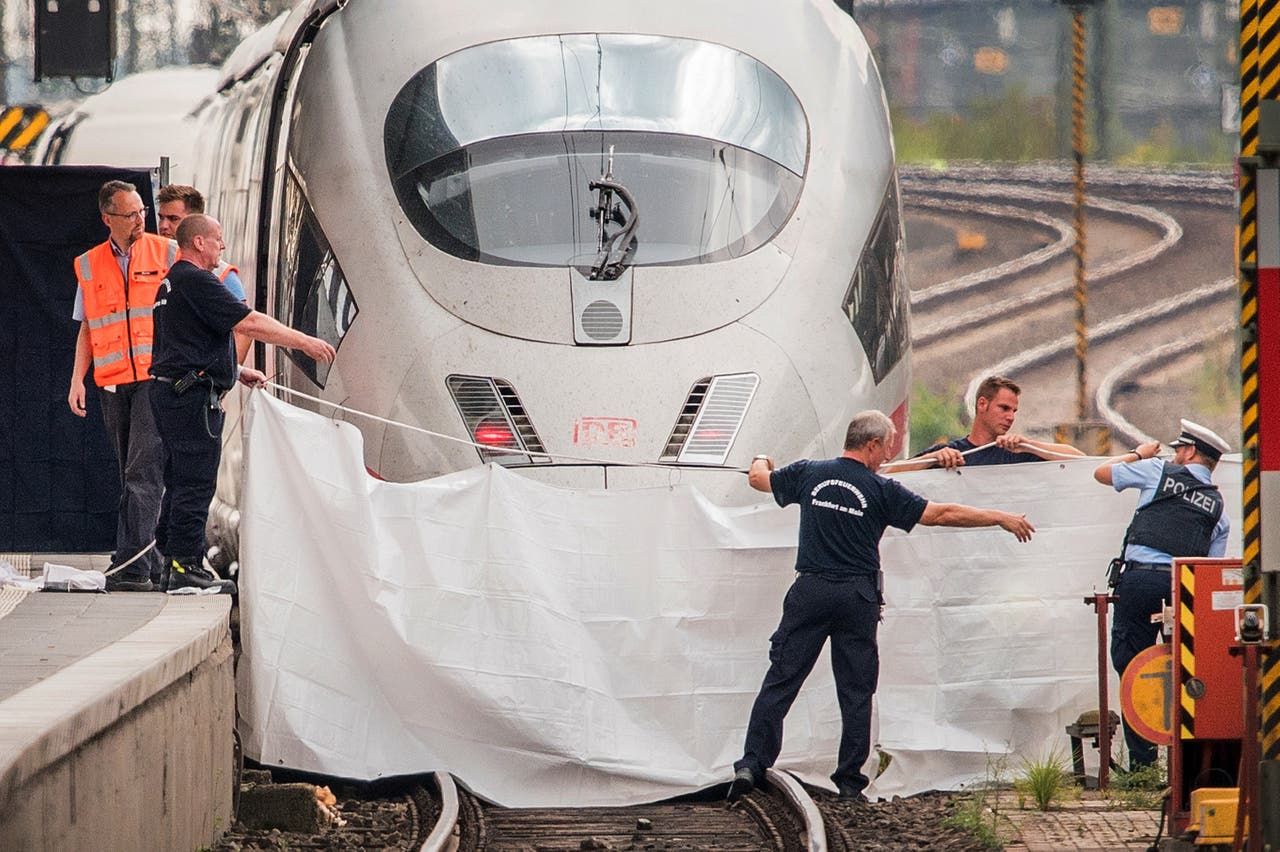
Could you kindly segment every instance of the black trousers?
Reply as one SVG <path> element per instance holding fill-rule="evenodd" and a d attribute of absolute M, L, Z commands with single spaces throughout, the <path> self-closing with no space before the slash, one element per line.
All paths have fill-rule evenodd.
<path fill-rule="evenodd" d="M 150 544 L 155 534 L 163 492 L 161 442 L 156 430 L 150 399 L 152 380 L 118 385 L 111 391 L 104 390 L 99 394 L 106 429 L 116 454 L 121 485 L 113 566 L 127 562 Z M 124 572 L 137 577 L 158 576 L 162 561 L 154 548 L 133 562 Z"/>
<path fill-rule="evenodd" d="M 1114 669 L 1122 675 L 1126 667 L 1139 653 L 1155 644 L 1161 628 L 1160 624 L 1151 624 L 1151 617 L 1160 612 L 1171 595 L 1171 574 L 1169 570 L 1138 570 L 1126 567 L 1115 589 L 1116 600 L 1112 630 L 1110 652 Z M 1133 769 L 1154 764 L 1157 756 L 1157 747 L 1130 728 L 1126 721 L 1124 725 L 1124 734 L 1129 756 L 1129 769 Z"/>
<path fill-rule="evenodd" d="M 192 386 L 182 395 L 175 394 L 172 383 L 155 382 L 151 398 L 153 412 L 163 447 L 165 488 L 156 535 L 157 548 L 168 558 L 201 558 L 205 551 L 205 530 L 209 507 L 215 491 L 224 416 L 220 406 L 211 406 L 209 389 L 203 385 Z"/>
<path fill-rule="evenodd" d="M 785 597 L 781 621 L 770 641 L 770 666 L 752 709 L 742 758 L 734 765 L 735 770 L 748 766 L 758 777 L 775 762 L 782 746 L 784 719 L 827 639 L 831 638 L 831 660 L 842 720 L 842 730 L 837 769 L 830 777 L 843 792 L 861 792 L 870 781 L 861 770 L 869 755 L 872 699 L 878 681 L 879 661 L 876 637 L 879 619 L 879 600 L 874 576 L 835 580 L 812 574 L 800 574 Z"/>

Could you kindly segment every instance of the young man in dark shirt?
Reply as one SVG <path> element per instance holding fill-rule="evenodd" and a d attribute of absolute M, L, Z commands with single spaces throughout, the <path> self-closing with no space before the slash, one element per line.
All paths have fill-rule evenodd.
<path fill-rule="evenodd" d="M 232 332 L 273 344 L 296 348 L 313 358 L 331 364 L 336 352 L 330 344 L 284 325 L 237 300 L 211 271 L 217 266 L 223 246 L 220 224 L 214 218 L 197 213 L 183 219 L 176 232 L 180 255 L 157 292 L 153 315 L 155 332 L 152 371 L 156 384 L 150 400 L 163 447 L 165 488 L 156 535 L 156 546 L 167 559 L 165 590 L 191 587 L 235 594 L 234 582 L 216 579 L 203 565 L 205 524 L 215 488 L 223 424 L 220 397 L 238 381 L 250 386 L 261 386 L 267 379 L 260 371 L 236 365 Z"/>
<path fill-rule="evenodd" d="M 894 464 L 893 473 L 899 473 L 937 465 L 949 469 L 966 465 L 986 465 L 1031 462 L 1083 456 L 1083 452 L 1069 445 L 1036 440 L 1011 431 L 1018 408 L 1020 389 L 1012 380 L 999 376 L 989 376 L 980 384 L 976 396 L 972 428 L 968 436 L 945 443 L 935 444 L 915 456 L 909 464 Z"/>
<path fill-rule="evenodd" d="M 999 526 L 1026 542 L 1035 530 L 1023 515 L 928 501 L 876 472 L 893 451 L 896 430 L 889 418 L 877 410 L 857 414 L 849 424 L 842 456 L 822 461 L 801 460 L 775 471 L 768 456 L 756 456 L 748 472 L 752 488 L 772 493 L 778 505 L 800 504 L 800 520 L 795 581 L 784 599 L 782 620 L 770 640 L 770 667 L 752 709 L 742 758 L 736 764 L 730 799 L 751 790 L 780 753 L 784 718 L 828 637 L 831 641 L 831 658 L 843 723 L 837 770 L 831 776 L 843 797 L 859 798 L 870 780 L 861 770 L 869 755 L 871 703 L 878 679 L 879 663 L 876 635 L 881 610 L 879 541 L 889 525 L 908 532 L 916 525 L 970 527 Z"/>

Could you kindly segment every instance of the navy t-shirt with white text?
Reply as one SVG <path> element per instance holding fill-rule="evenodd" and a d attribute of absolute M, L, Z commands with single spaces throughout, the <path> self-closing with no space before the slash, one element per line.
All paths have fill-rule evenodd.
<path fill-rule="evenodd" d="M 172 266 L 157 293 L 153 316 L 154 336 L 152 375 L 178 380 L 190 370 L 203 371 L 217 388 L 225 390 L 235 385 L 235 352 L 231 330 L 252 311 L 242 302 L 236 300 L 217 277 L 185 260 L 180 260 Z"/>
<path fill-rule="evenodd" d="M 770 482 L 774 498 L 780 507 L 798 503 L 801 511 L 796 570 L 803 573 L 815 573 L 831 576 L 876 575 L 880 569 L 879 542 L 887 526 L 910 532 L 923 513 L 928 501 L 894 481 L 875 474 L 857 460 L 841 457 L 828 460 L 802 460 L 773 471 Z"/>

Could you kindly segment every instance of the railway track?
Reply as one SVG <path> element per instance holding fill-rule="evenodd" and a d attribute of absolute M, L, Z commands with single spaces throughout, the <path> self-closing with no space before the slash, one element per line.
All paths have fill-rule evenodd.
<path fill-rule="evenodd" d="M 930 387 L 968 387 L 968 406 L 977 380 L 994 372 L 1013 373 L 1036 391 L 1026 398 L 1019 428 L 1047 433 L 1054 424 L 1074 418 L 1074 342 L 1073 261 L 1060 222 L 1070 212 L 1069 171 L 1054 168 L 1005 171 L 969 167 L 942 173 L 903 170 L 903 193 L 908 215 L 926 219 L 946 212 L 957 229 L 992 229 L 1027 250 L 955 276 L 937 276 L 938 268 L 925 271 L 931 283 L 912 292 L 916 371 Z M 1131 385 L 1121 377 L 1200 350 L 1229 335 L 1235 300 L 1231 269 L 1232 195 L 1229 177 L 1221 174 L 1156 174 L 1126 170 L 1102 170 L 1090 180 L 1089 331 L 1091 376 L 1102 376 L 1095 397 L 1096 408 L 1119 436 L 1146 434 L 1117 409 L 1116 392 Z M 944 269 L 948 258 L 935 249 L 932 254 Z"/>
<path fill-rule="evenodd" d="M 461 788 L 454 788 L 458 806 L 453 827 L 447 826 L 447 807 L 432 836 L 449 836 L 451 845 L 428 847 L 422 849 L 456 849 L 460 852 L 514 852 L 518 850 L 645 849 L 694 849 L 712 852 L 744 852 L 762 850 L 785 852 L 844 852 L 847 848 L 838 832 L 835 844 L 830 844 L 820 811 L 798 782 L 784 773 L 769 771 L 766 783 L 731 805 L 713 793 L 711 798 L 693 797 L 661 803 L 623 807 L 509 809 L 493 806 Z"/>

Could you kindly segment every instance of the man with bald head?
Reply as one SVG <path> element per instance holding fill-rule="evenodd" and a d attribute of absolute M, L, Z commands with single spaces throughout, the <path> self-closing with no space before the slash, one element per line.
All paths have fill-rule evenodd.
<path fill-rule="evenodd" d="M 249 386 L 261 386 L 267 379 L 260 371 L 235 365 L 233 333 L 297 350 L 314 359 L 331 364 L 336 352 L 330 344 L 284 325 L 235 299 L 213 273 L 224 247 L 221 226 L 215 218 L 198 213 L 184 218 L 176 230 L 179 256 L 157 292 L 154 310 L 155 344 L 152 371 L 157 383 L 150 399 L 164 450 L 164 493 L 155 543 L 166 559 L 164 587 L 167 591 L 191 588 L 236 594 L 234 582 L 218 579 L 203 566 L 205 524 L 215 488 L 224 418 L 219 399 L 238 381 Z"/>

